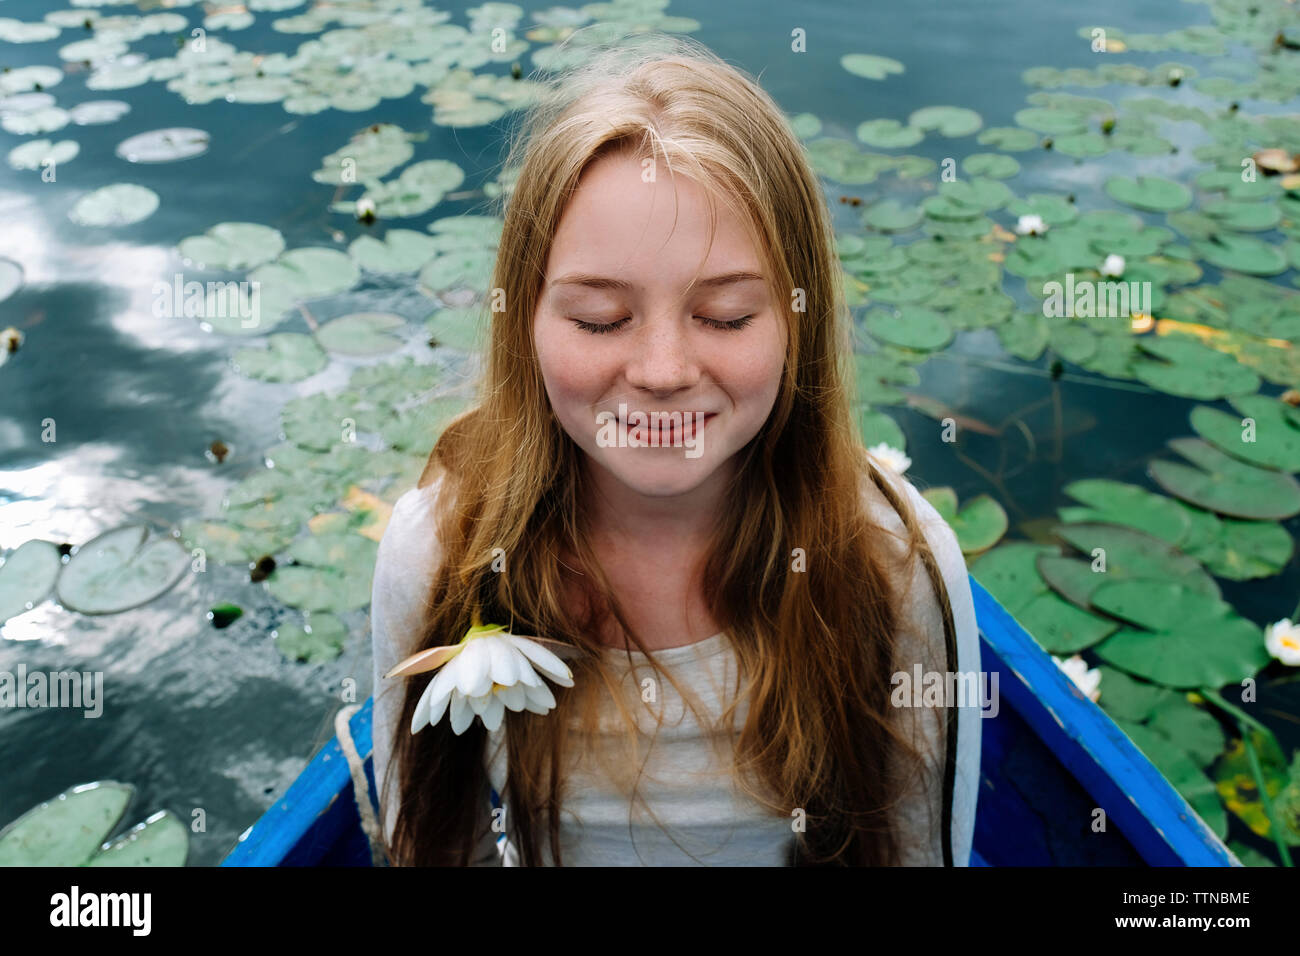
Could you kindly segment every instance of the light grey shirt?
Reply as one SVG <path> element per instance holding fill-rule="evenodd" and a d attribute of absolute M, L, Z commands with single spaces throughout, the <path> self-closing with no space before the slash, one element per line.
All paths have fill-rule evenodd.
<path fill-rule="evenodd" d="M 654 656 L 687 690 L 708 719 L 702 726 L 671 683 L 657 676 L 642 653 L 619 650 L 606 648 L 607 662 L 630 684 L 625 695 L 642 732 L 635 790 L 613 779 L 605 767 L 616 766 L 626 739 L 622 716 L 612 698 L 602 708 L 591 747 L 576 748 L 568 770 L 561 819 L 563 862 L 569 865 L 784 865 L 794 836 L 795 817 L 770 810 L 736 786 L 731 766 L 730 742 L 746 716 L 743 694 L 730 732 L 720 726 L 720 717 L 736 685 L 737 659 L 724 633 L 694 643 L 659 651 Z M 382 675 L 415 650 L 422 608 L 439 558 L 433 507 L 440 480 L 411 490 L 399 497 L 379 548 L 373 583 L 371 618 L 374 658 L 374 770 L 381 789 L 395 733 L 410 733 L 409 727 L 396 727 L 405 678 L 383 680 Z M 894 477 L 895 486 L 906 491 L 940 567 L 951 599 L 958 642 L 958 671 L 968 675 L 980 671 L 978 635 L 964 560 L 951 530 L 909 482 Z M 954 864 L 969 865 L 980 764 L 980 709 L 973 701 L 958 709 L 958 755 L 952 825 Z M 941 612 L 919 560 L 904 593 L 906 632 L 922 636 L 927 645 L 902 645 L 899 661 L 923 661 L 925 670 L 946 670 Z M 937 785 L 909 792 L 898 815 L 906 865 L 942 865 L 939 819 L 941 794 Z M 928 754 L 934 780 L 942 782 L 942 708 L 899 708 L 899 717 L 914 743 Z M 472 865 L 518 865 L 518 857 L 506 834 L 493 832 L 488 793 L 465 795 L 482 806 L 480 836 Z M 488 737 L 484 758 L 493 789 L 504 795 L 507 772 L 503 724 Z M 865 492 L 874 519 L 888 529 L 901 531 L 901 521 L 869 481 Z M 399 809 L 395 784 L 387 795 L 385 825 L 389 836 Z M 550 858 L 543 826 L 543 858 Z"/>

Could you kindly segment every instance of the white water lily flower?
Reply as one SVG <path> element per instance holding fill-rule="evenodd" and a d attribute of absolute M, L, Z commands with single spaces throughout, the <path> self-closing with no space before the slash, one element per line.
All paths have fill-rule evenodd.
<path fill-rule="evenodd" d="M 1081 656 L 1076 654 L 1065 661 L 1053 655 L 1053 659 L 1057 665 L 1090 700 L 1096 702 L 1100 695 L 1100 687 L 1101 675 L 1099 669 L 1094 668 L 1089 669 L 1086 663 Z"/>
<path fill-rule="evenodd" d="M 900 475 L 904 474 L 912 463 L 911 459 L 902 451 L 882 442 L 868 449 L 871 455 Z"/>
<path fill-rule="evenodd" d="M 1292 666 L 1300 666 L 1300 623 L 1293 623 L 1288 619 L 1283 619 L 1267 626 L 1265 630 L 1265 642 L 1268 652 L 1283 663 Z"/>
<path fill-rule="evenodd" d="M 544 715 L 557 705 L 551 691 L 537 671 L 564 687 L 573 687 L 572 673 L 562 660 L 536 640 L 508 633 L 502 625 L 472 626 L 459 644 L 432 648 L 419 652 L 393 668 L 385 677 L 402 676 L 442 668 L 429 684 L 416 706 L 411 725 L 412 734 L 439 721 L 449 710 L 453 733 L 463 734 L 477 714 L 490 732 L 499 729 L 506 708 L 516 712 L 524 710 Z"/>
<path fill-rule="evenodd" d="M 1121 256 L 1116 254 L 1110 254 L 1106 258 L 1100 270 L 1101 276 L 1112 277 L 1118 277 L 1122 275 L 1125 269 L 1126 263 L 1125 259 Z"/>
<path fill-rule="evenodd" d="M 1017 223 L 1016 230 L 1019 235 L 1044 235 L 1048 228 L 1040 216 L 1035 214 L 1029 214 L 1020 216 Z"/>

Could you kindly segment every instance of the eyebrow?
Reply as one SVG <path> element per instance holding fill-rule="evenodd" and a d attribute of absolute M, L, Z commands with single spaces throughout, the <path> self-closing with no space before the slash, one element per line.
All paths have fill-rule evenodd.
<path fill-rule="evenodd" d="M 548 282 L 548 288 L 563 285 L 575 285 L 587 288 L 632 291 L 637 285 L 626 280 L 583 273 L 572 273 Z M 765 281 L 763 276 L 757 273 L 745 270 L 722 274 L 693 282 L 687 288 L 688 292 L 696 288 L 714 288 L 742 282 L 756 281 Z"/>

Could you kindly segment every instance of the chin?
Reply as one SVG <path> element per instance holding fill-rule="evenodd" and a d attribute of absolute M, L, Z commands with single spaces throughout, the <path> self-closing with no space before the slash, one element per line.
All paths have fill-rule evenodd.
<path fill-rule="evenodd" d="M 672 497 L 690 493 L 704 483 L 714 470 L 713 463 L 706 463 L 707 455 L 692 459 L 684 458 L 683 449 L 616 449 L 624 455 L 618 460 L 612 460 L 605 454 L 595 460 L 613 478 L 634 492 L 647 497 Z M 605 453 L 611 449 L 599 449 Z"/>

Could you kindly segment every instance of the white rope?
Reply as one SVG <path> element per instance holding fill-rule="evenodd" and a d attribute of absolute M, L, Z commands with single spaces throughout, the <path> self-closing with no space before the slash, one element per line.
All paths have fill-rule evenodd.
<path fill-rule="evenodd" d="M 372 865 L 376 867 L 386 865 L 387 859 L 371 799 L 371 793 L 365 772 L 364 763 L 358 752 L 350 732 L 350 718 L 361 708 L 355 704 L 341 708 L 335 715 L 335 733 L 347 762 L 353 783 L 355 801 L 358 807 L 362 829 L 368 840 L 371 852 Z"/>

